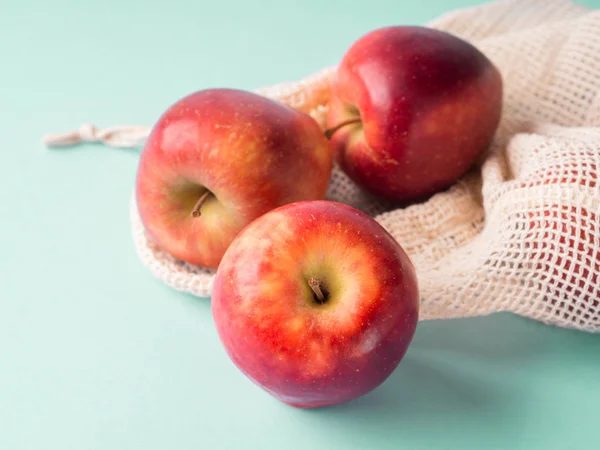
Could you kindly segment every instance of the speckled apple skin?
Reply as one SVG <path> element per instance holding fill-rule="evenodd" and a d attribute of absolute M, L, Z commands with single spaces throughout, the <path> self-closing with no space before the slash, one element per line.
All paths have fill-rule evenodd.
<path fill-rule="evenodd" d="M 251 380 L 281 401 L 296 407 L 310 408 L 346 402 L 367 393 L 381 384 L 399 364 L 412 340 L 418 322 L 419 296 L 415 270 L 403 249 L 376 221 L 359 211 L 346 205 L 324 201 L 311 201 L 283 206 L 259 218 L 242 231 L 228 249 L 219 267 L 213 288 L 212 309 L 219 337 L 235 365 Z M 317 277 L 330 297 L 324 305 L 317 303 L 307 282 L 310 277 Z"/>
<path fill-rule="evenodd" d="M 448 187 L 469 170 L 489 144 L 499 123 L 502 107 L 502 79 L 499 72 L 486 56 L 470 44 L 447 33 L 422 27 L 397 26 L 378 29 L 360 38 L 345 54 L 339 66 L 333 83 L 328 115 L 328 127 L 333 127 L 343 121 L 360 118 L 362 123 L 345 126 L 334 133 L 331 143 L 340 166 L 358 184 L 376 195 L 395 201 L 405 202 L 422 199 Z"/>

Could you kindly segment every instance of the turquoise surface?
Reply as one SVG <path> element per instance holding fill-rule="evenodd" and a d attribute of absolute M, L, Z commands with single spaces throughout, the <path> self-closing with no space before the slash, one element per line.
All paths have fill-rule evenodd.
<path fill-rule="evenodd" d="M 397 0 L 263 1 L 85 1 L 4 1 L 0 10 L 0 126 L 2 141 L 0 224 L 0 450 L 46 449 L 314 449 L 597 449 L 600 420 L 600 336 L 555 328 L 506 314 L 476 319 L 421 323 L 407 357 L 387 382 L 374 392 L 349 404 L 318 410 L 296 410 L 277 402 L 243 377 L 228 360 L 217 339 L 208 300 L 177 293 L 155 280 L 136 258 L 130 236 L 128 209 L 139 151 L 118 150 L 92 145 L 50 152 L 39 143 L 45 132 L 68 130 L 87 120 L 101 126 L 127 123 L 152 124 L 163 110 L 177 99 L 197 89 L 220 86 L 250 89 L 284 80 L 298 79 L 338 60 L 353 39 L 375 27 L 391 24 L 421 24 L 448 10 L 478 3 L 474 0 L 403 2 Z M 586 4 L 600 7 L 598 0 Z"/>

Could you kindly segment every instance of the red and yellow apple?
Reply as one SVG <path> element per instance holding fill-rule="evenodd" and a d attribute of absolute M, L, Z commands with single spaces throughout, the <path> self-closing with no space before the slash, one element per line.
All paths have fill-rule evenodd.
<path fill-rule="evenodd" d="M 211 89 L 194 93 L 178 101 L 165 112 L 153 128 L 141 155 L 136 182 L 136 202 L 143 224 L 151 240 L 174 257 L 192 264 L 216 268 L 227 248 L 239 231 L 253 220 L 270 210 L 293 201 L 323 199 L 329 180 L 332 166 L 332 156 L 321 128 L 309 115 L 258 95 L 234 89 Z"/>
<path fill-rule="evenodd" d="M 499 123 L 502 104 L 502 79 L 498 70 L 483 53 L 467 42 L 447 33 L 423 27 L 395 26 L 376 30 L 367 34 L 354 43 L 343 57 L 333 81 L 327 121 L 328 133 L 339 165 L 357 184 L 376 195 L 395 201 L 407 202 L 422 199 L 453 184 L 470 169 L 489 144 Z"/>
<path fill-rule="evenodd" d="M 307 201 L 283 206 L 260 217 L 243 230 L 228 248 L 217 272 L 212 295 L 212 310 L 219 337 L 233 362 L 246 376 L 278 399 L 295 407 L 317 407 L 349 401 L 370 391 L 382 383 L 398 365 L 412 340 L 418 322 L 419 296 L 416 274 L 409 258 L 398 243 L 373 219 L 350 206 L 326 201 Z"/>

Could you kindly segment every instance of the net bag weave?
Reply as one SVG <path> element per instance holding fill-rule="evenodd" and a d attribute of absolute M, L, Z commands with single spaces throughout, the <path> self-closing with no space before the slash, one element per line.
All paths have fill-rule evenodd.
<path fill-rule="evenodd" d="M 447 31 L 471 42 L 488 56 L 501 71 L 504 82 L 504 102 L 503 117 L 492 146 L 475 168 L 448 191 L 437 194 L 426 202 L 398 210 L 364 193 L 338 169 L 334 170 L 326 198 L 355 206 L 374 217 L 405 248 L 417 270 L 422 300 L 420 320 L 478 316 L 507 311 L 550 324 L 594 332 L 600 331 L 600 89 L 600 13 L 563 0 L 504 0 L 447 14 L 429 23 L 430 27 Z M 131 220 L 135 246 L 141 260 L 154 276 L 175 289 L 203 297 L 210 297 L 214 271 L 181 262 L 162 251 L 147 239 L 133 200 L 131 202 Z M 310 113 L 323 127 L 330 82 L 336 68 L 329 67 L 303 80 L 259 89 L 258 93 Z"/>

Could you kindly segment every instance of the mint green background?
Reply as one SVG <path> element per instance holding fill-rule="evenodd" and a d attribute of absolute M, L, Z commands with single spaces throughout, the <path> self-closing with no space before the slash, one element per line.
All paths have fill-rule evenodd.
<path fill-rule="evenodd" d="M 126 123 L 152 124 L 164 109 L 180 97 L 200 88 L 227 86 L 247 89 L 302 77 L 337 61 L 352 41 L 374 27 L 391 24 L 420 24 L 452 8 L 476 4 L 477 0 L 401 2 L 397 0 L 318 0 L 249 2 L 182 0 L 159 2 L 105 0 L 101 2 L 55 1 L 3 2 L 0 11 L 0 128 L 2 140 L 0 172 L 0 450 L 44 449 L 356 449 L 599 449 L 600 401 L 600 336 L 554 328 L 506 314 L 477 319 L 421 323 L 405 360 L 387 382 L 373 393 L 346 405 L 311 411 L 296 410 L 281 404 L 250 383 L 233 367 L 219 344 L 211 318 L 209 301 L 178 293 L 157 282 L 138 261 L 129 235 L 128 207 L 139 151 L 119 150 L 90 145 L 50 152 L 38 141 L 45 132 L 68 130 L 87 120 L 102 126 Z M 585 3 L 600 7 L 598 0 Z"/>

